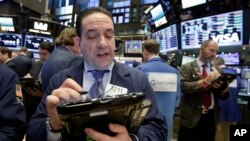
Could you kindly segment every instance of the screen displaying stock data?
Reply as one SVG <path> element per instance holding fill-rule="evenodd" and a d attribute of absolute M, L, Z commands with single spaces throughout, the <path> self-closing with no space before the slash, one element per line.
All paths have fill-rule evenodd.
<path fill-rule="evenodd" d="M 181 37 L 182 49 L 184 49 L 199 48 L 202 42 L 202 41 L 206 40 L 211 39 L 217 42 L 220 47 L 223 46 L 235 46 L 242 45 L 242 38 L 243 18 L 243 14 L 242 10 L 238 10 L 240 11 L 237 11 L 226 13 L 198 19 L 187 21 L 181 23 Z"/>
<path fill-rule="evenodd" d="M 22 36 L 21 34 L 7 33 L 0 33 L 0 46 L 5 47 L 7 47 L 11 49 L 19 49 L 22 45 Z"/>
<path fill-rule="evenodd" d="M 160 44 L 160 52 L 164 52 L 176 50 L 178 49 L 177 35 L 176 24 L 169 26 L 165 28 L 153 33 L 152 35 L 152 39 L 153 39 L 157 40 Z"/>

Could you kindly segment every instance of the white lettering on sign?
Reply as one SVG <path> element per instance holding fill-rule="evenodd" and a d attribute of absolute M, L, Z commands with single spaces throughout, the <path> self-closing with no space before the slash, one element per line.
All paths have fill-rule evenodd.
<path fill-rule="evenodd" d="M 8 26 L 1 26 L 1 30 L 4 31 L 15 31 L 14 27 Z"/>
<path fill-rule="evenodd" d="M 148 78 L 150 83 L 152 87 L 155 92 L 176 92 L 177 90 L 177 75 L 174 73 L 167 73 L 153 72 L 149 72 L 148 74 Z"/>
<path fill-rule="evenodd" d="M 247 130 L 245 129 L 236 129 L 234 135 L 235 136 L 242 136 L 247 133 Z"/>
<path fill-rule="evenodd" d="M 2 40 L 3 43 L 4 41 L 4 45 L 16 45 L 16 41 L 10 40 Z"/>
<path fill-rule="evenodd" d="M 227 34 L 222 34 L 214 36 L 211 36 L 212 40 L 213 40 L 218 43 L 223 43 L 234 42 L 238 42 L 240 40 L 238 34 L 236 33 L 225 33 Z"/>
<path fill-rule="evenodd" d="M 200 32 L 204 32 L 205 31 L 204 27 L 205 29 L 206 24 L 195 24 L 197 25 L 189 26 L 185 25 L 184 27 L 185 29 L 185 33 L 183 34 L 191 34 Z"/>
<path fill-rule="evenodd" d="M 162 25 L 167 23 L 167 20 L 165 16 L 160 19 L 156 21 L 155 20 L 155 24 L 156 28 Z"/>
<path fill-rule="evenodd" d="M 45 31 L 48 30 L 48 24 L 46 23 L 39 22 L 41 23 L 37 22 L 34 22 L 34 29 L 43 30 Z"/>

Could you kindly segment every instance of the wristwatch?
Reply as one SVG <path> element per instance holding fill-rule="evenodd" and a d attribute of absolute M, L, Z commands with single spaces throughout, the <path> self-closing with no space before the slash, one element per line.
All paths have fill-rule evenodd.
<path fill-rule="evenodd" d="M 51 127 L 50 122 L 50 118 L 48 117 L 46 121 L 46 127 L 50 132 L 54 133 L 58 133 L 63 131 L 63 129 L 56 129 L 56 130 Z"/>

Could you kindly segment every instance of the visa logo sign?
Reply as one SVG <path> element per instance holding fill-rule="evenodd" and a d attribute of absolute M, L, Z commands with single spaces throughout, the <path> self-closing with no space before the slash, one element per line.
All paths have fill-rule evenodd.
<path fill-rule="evenodd" d="M 48 24 L 46 23 L 38 22 L 34 22 L 34 29 L 42 30 L 47 31 L 48 29 Z"/>
<path fill-rule="evenodd" d="M 227 34 L 222 34 L 210 36 L 212 39 L 213 40 L 218 43 L 225 43 L 232 42 L 236 42 L 240 41 L 240 37 L 239 37 L 238 33 L 225 33 Z"/>

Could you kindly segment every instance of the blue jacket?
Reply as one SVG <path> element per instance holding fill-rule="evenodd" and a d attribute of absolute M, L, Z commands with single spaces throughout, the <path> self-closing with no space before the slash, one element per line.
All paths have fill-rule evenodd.
<path fill-rule="evenodd" d="M 76 56 L 78 55 L 73 54 L 71 50 L 63 46 L 58 46 L 50 55 L 49 57 L 44 63 L 41 70 L 41 75 L 43 92 L 45 92 L 47 87 L 49 84 L 50 79 L 53 75 L 62 70 L 70 67 L 78 63 L 80 59 L 81 61 L 82 59 L 83 58 Z"/>
<path fill-rule="evenodd" d="M 175 109 L 180 103 L 181 93 L 181 89 L 179 73 L 176 69 L 165 63 L 164 62 L 163 60 L 158 57 L 156 57 L 151 59 L 145 63 L 138 66 L 136 67 L 140 70 L 141 70 L 146 73 L 151 72 L 158 72 L 173 73 L 177 75 L 177 91 L 175 92 L 155 92 L 157 103 L 160 111 L 163 113 L 167 120 L 168 132 L 168 141 L 172 140 L 171 139 L 173 121 L 175 110 Z"/>
<path fill-rule="evenodd" d="M 23 138 L 25 133 L 26 128 L 26 124 L 25 111 L 23 106 L 20 100 L 16 98 L 16 85 L 18 81 L 18 78 L 16 74 L 4 65 L 0 64 L 0 141 L 22 141 Z"/>
<path fill-rule="evenodd" d="M 229 94 L 227 99 L 223 100 L 219 100 L 220 114 L 220 121 L 233 122 L 240 122 L 242 119 L 242 117 L 239 105 L 238 106 L 237 100 L 238 94 L 240 90 L 240 79 L 239 75 L 236 79 L 237 86 L 235 87 L 230 87 L 230 85 L 229 84 L 228 90 Z"/>
<path fill-rule="evenodd" d="M 136 69 L 130 68 L 126 65 L 115 62 L 115 64 L 112 73 L 111 83 L 122 87 L 126 87 L 128 90 L 128 92 L 138 92 L 142 91 L 145 92 L 147 98 L 151 99 L 153 104 L 150 111 L 148 115 L 144 121 L 138 132 L 136 133 L 140 140 L 141 141 L 161 141 L 165 140 L 166 136 L 166 127 L 165 120 L 163 115 L 159 113 L 155 100 L 155 96 L 153 91 L 145 75 Z M 46 127 L 45 122 L 47 117 L 47 113 L 45 104 L 46 96 L 52 93 L 51 91 L 61 86 L 66 78 L 71 78 L 73 79 L 82 86 L 83 78 L 83 70 L 84 66 L 82 62 L 82 64 L 70 68 L 60 72 L 54 76 L 51 80 L 49 85 L 47 91 L 43 97 L 42 101 L 39 106 L 35 114 L 32 118 L 28 126 L 27 137 L 26 135 L 27 141 L 46 141 Z"/>

